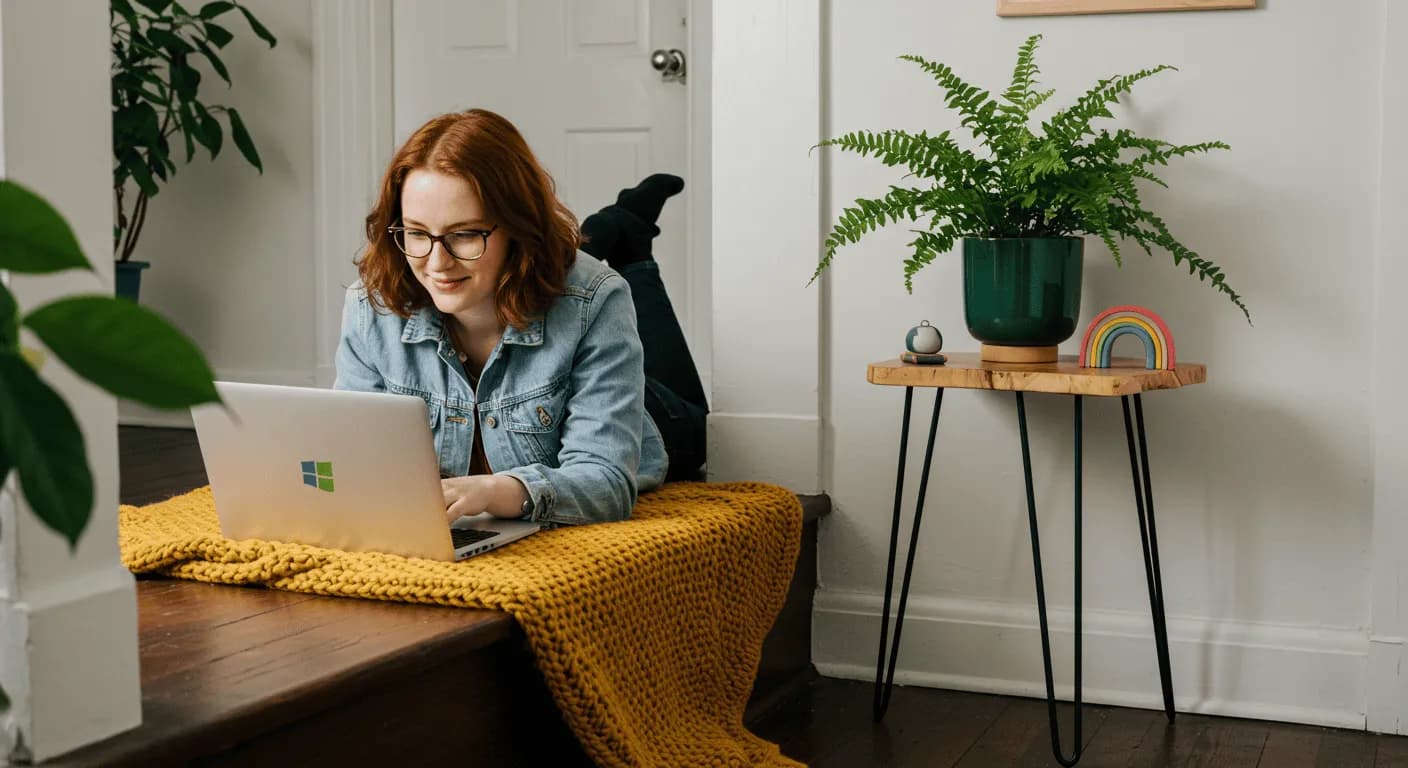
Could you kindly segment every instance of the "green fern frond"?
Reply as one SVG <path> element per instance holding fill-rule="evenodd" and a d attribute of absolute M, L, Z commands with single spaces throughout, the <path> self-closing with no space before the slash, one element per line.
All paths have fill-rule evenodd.
<path fill-rule="evenodd" d="M 1028 101 L 1022 106 L 1028 114 L 1034 111 L 1052 97 L 1055 92 L 1054 88 L 1041 92 L 1032 94 Z"/>
<path fill-rule="evenodd" d="M 890 193 L 879 199 L 857 199 L 854 206 L 845 208 L 824 242 L 824 255 L 808 283 L 814 282 L 832 261 L 838 248 L 857 242 L 867 233 L 903 218 L 917 219 L 917 208 L 925 191 L 892 187 Z"/>
<path fill-rule="evenodd" d="M 1230 150 L 1230 146 L 1220 140 L 1189 145 L 1174 145 L 1163 142 L 1158 142 L 1164 146 L 1158 148 L 1148 149 L 1144 155 L 1131 162 L 1137 167 L 1144 167 L 1151 164 L 1166 165 L 1169 159 L 1194 154 L 1206 153 L 1217 149 Z"/>
<path fill-rule="evenodd" d="M 1150 181 L 1164 188 L 1168 188 L 1168 184 L 1159 177 L 1143 168 L 1139 167 L 1131 167 L 1130 172 L 1132 176 Z"/>
<path fill-rule="evenodd" d="M 953 226 L 945 226 L 936 231 L 911 230 L 917 238 L 909 243 L 914 252 L 904 263 L 904 281 L 906 292 L 913 293 L 913 277 L 921 269 L 931 263 L 938 257 L 951 251 L 960 236 Z"/>
<path fill-rule="evenodd" d="M 904 165 L 915 176 L 957 183 L 963 180 L 972 164 L 968 155 L 950 137 L 947 131 L 932 137 L 925 132 L 914 134 L 897 130 L 879 132 L 857 131 L 820 142 L 818 147 L 833 146 L 861 155 L 878 157 L 886 166 Z"/>
<path fill-rule="evenodd" d="M 1160 222 L 1160 226 L 1150 239 L 1157 244 L 1174 255 L 1176 263 L 1181 260 L 1188 262 L 1190 276 L 1196 274 L 1200 281 L 1208 280 L 1214 288 L 1228 296 L 1232 303 L 1242 310 L 1249 324 L 1251 320 L 1249 312 L 1238 293 L 1227 284 L 1221 269 L 1195 252 L 1185 247 L 1171 236 Z"/>
<path fill-rule="evenodd" d="M 1010 103 L 1018 106 L 1025 112 L 1029 103 L 1033 97 L 1032 88 L 1039 70 L 1034 60 L 1035 52 L 1042 37 L 1039 33 L 1029 37 L 1019 48 L 1016 62 L 1009 87 L 1003 94 L 1003 98 Z"/>
<path fill-rule="evenodd" d="M 970 129 L 979 138 L 991 143 L 1002 131 L 1002 124 L 993 118 L 998 108 L 998 103 L 992 99 L 987 91 L 966 83 L 944 64 L 933 62 L 916 55 L 904 55 L 899 58 L 916 64 L 933 77 L 944 90 L 946 103 L 949 107 L 957 110 L 963 118 L 959 123 Z"/>
<path fill-rule="evenodd" d="M 1118 102 L 1120 95 L 1128 92 L 1135 83 L 1164 71 L 1177 70 L 1169 65 L 1159 65 L 1153 68 L 1141 70 L 1132 74 L 1103 79 L 1079 98 L 1075 104 L 1059 112 L 1043 127 L 1047 135 L 1056 135 L 1073 142 L 1091 132 L 1089 126 L 1094 119 L 1114 117 L 1106 105 Z"/>

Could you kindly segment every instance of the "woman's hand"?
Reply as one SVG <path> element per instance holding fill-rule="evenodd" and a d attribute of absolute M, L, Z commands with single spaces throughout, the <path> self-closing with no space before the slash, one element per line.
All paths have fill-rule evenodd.
<path fill-rule="evenodd" d="M 499 518 L 517 518 L 522 516 L 522 504 L 528 497 L 527 490 L 518 479 L 506 475 L 475 475 L 442 479 L 442 488 L 445 498 L 447 519 L 452 523 L 462 516 L 471 516 L 486 512 Z"/>

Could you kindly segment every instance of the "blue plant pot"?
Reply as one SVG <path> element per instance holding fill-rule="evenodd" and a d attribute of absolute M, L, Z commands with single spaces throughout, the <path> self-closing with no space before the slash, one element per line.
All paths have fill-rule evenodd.
<path fill-rule="evenodd" d="M 139 298 L 141 275 L 142 271 L 150 266 L 149 262 L 139 261 L 116 261 L 115 266 L 115 293 L 117 297 L 127 299 L 134 302 L 138 302 Z"/>

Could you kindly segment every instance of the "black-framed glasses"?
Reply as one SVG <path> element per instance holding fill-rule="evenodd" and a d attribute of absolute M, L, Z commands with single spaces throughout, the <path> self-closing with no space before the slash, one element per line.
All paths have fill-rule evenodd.
<path fill-rule="evenodd" d="M 439 235 L 433 235 L 425 230 L 400 226 L 392 226 L 387 229 L 399 249 L 409 258 L 421 259 L 429 256 L 436 242 L 440 242 L 447 252 L 454 258 L 461 261 L 473 261 L 482 257 L 487 248 L 487 240 L 497 230 L 498 224 L 488 229 L 473 229 L 459 230 Z"/>

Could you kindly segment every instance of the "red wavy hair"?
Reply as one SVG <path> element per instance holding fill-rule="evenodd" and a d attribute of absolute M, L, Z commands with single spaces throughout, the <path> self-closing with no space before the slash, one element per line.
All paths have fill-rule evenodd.
<path fill-rule="evenodd" d="M 467 180 L 479 196 L 486 216 L 510 237 L 508 254 L 494 296 L 499 323 L 523 329 L 531 319 L 542 316 L 565 291 L 566 275 L 582 242 L 577 219 L 556 196 L 555 184 L 515 127 L 504 117 L 481 108 L 435 117 L 414 132 L 393 157 L 381 183 L 378 200 L 366 219 L 367 250 L 356 261 L 363 284 L 376 304 L 404 318 L 433 302 L 425 288 L 416 280 L 405 258 L 386 229 L 401 223 L 401 189 L 411 170 L 431 170 Z"/>

